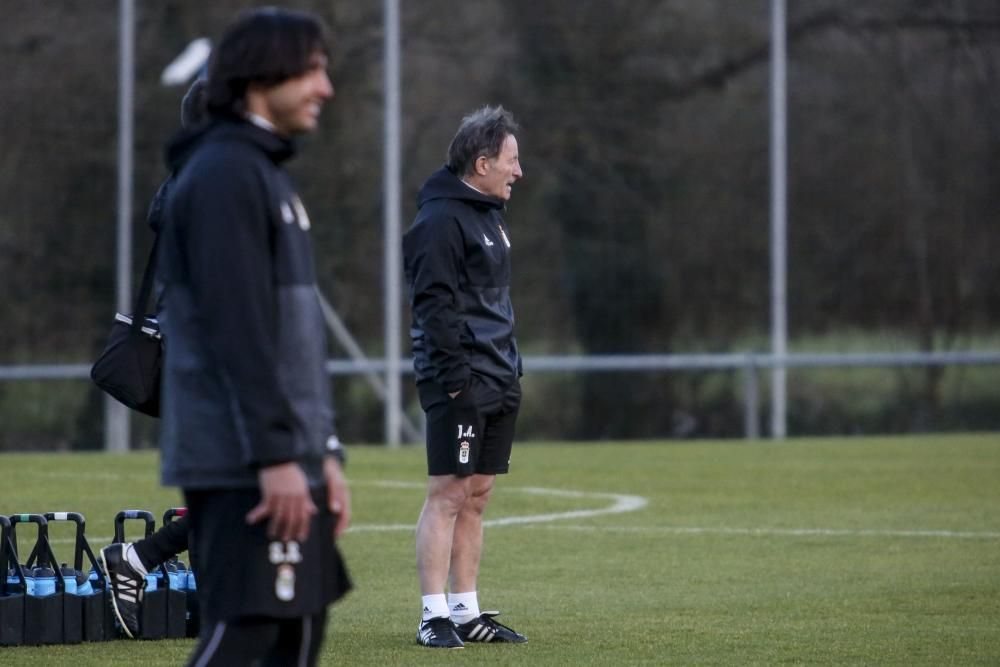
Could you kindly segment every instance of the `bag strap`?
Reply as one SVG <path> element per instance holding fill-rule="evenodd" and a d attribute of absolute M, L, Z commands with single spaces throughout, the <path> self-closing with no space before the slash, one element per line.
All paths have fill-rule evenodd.
<path fill-rule="evenodd" d="M 130 328 L 132 335 L 140 335 L 146 316 L 146 309 L 153 284 L 155 273 L 159 235 L 157 235 L 149 255 L 132 315 L 132 323 Z"/>

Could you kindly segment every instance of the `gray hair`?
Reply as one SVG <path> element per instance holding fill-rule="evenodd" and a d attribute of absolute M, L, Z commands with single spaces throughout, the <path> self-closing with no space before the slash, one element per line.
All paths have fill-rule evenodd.
<path fill-rule="evenodd" d="M 520 128 L 509 111 L 498 105 L 497 107 L 485 106 L 464 117 L 460 126 L 448 148 L 446 165 L 451 172 L 461 177 L 472 174 L 478 157 L 497 158 L 507 136 L 516 134 Z"/>

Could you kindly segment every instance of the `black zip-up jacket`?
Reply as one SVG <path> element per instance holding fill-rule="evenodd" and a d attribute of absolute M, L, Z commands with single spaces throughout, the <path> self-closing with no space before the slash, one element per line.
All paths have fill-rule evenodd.
<path fill-rule="evenodd" d="M 161 448 L 163 482 L 185 488 L 256 488 L 258 468 L 290 461 L 299 462 L 313 486 L 322 484 L 322 464 L 327 438 L 334 433 L 329 380 L 324 368 L 326 353 L 324 325 L 317 295 L 308 217 L 282 164 L 294 154 L 293 143 L 247 122 L 220 120 L 179 136 L 168 148 L 168 160 L 175 175 L 167 199 L 160 243 L 158 273 L 164 284 L 166 354 L 163 381 Z"/>
<path fill-rule="evenodd" d="M 504 201 L 483 194 L 467 185 L 444 166 L 429 178 L 418 194 L 418 214 L 403 240 L 404 262 L 412 314 L 411 336 L 417 382 L 434 381 L 450 393 L 463 389 L 472 372 L 499 391 L 507 388 L 523 373 L 514 333 L 514 315 L 510 295 L 510 235 L 502 217 Z"/>

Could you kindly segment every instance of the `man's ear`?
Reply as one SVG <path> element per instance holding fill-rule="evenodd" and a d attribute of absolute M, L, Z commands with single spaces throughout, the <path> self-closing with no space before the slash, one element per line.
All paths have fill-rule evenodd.
<path fill-rule="evenodd" d="M 482 156 L 477 157 L 474 166 L 475 172 L 480 176 L 485 176 L 488 171 L 488 162 L 489 158 Z"/>

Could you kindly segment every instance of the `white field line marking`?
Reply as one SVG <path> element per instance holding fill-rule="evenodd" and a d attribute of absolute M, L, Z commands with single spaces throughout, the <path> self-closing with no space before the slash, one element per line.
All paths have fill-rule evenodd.
<path fill-rule="evenodd" d="M 947 531 L 943 530 L 809 529 L 748 528 L 711 527 L 651 526 L 592 526 L 564 525 L 528 526 L 535 529 L 617 533 L 650 534 L 656 533 L 678 535 L 723 535 L 765 537 L 849 537 L 916 538 L 929 538 L 975 540 L 1000 540 L 1000 532 Z M 348 532 L 384 532 L 413 530 L 415 526 L 408 524 L 390 525 L 366 525 L 352 526 Z M 550 522 L 554 520 L 543 517 L 564 518 L 556 515 L 536 515 L 532 517 L 512 517 L 497 520 L 492 525 L 505 525 Z M 75 538 L 50 538 L 50 544 L 75 544 Z M 112 537 L 89 538 L 92 545 L 109 543 Z M 566 515 L 579 513 L 569 511 Z"/>
<path fill-rule="evenodd" d="M 35 477 L 39 477 L 53 479 L 88 479 L 118 481 L 126 478 L 124 473 L 106 471 L 102 472 L 95 471 L 79 472 L 68 470 L 33 470 L 26 474 Z"/>
<path fill-rule="evenodd" d="M 593 498 L 611 500 L 611 504 L 602 508 L 533 515 L 506 517 L 484 521 L 484 526 L 500 526 L 550 522 L 559 520 L 588 518 L 602 515 L 636 511 L 646 506 L 649 502 L 644 498 L 639 496 L 605 493 L 596 493 L 534 487 L 502 487 L 504 491 L 518 492 L 534 495 L 544 495 L 571 498 L 588 499 Z M 416 524 L 389 524 L 385 525 L 371 524 L 351 525 L 349 533 L 370 532 L 413 531 Z M 355 482 L 351 485 L 376 486 L 386 488 L 423 489 L 427 486 L 423 483 L 390 481 Z M 49 538 L 50 544 L 75 544 L 75 538 Z M 110 541 L 111 537 L 87 537 L 91 544 L 104 544 Z"/>
<path fill-rule="evenodd" d="M 648 505 L 648 500 L 640 496 L 605 493 L 596 493 L 533 487 L 505 487 L 501 490 L 530 494 L 585 499 L 593 498 L 611 500 L 611 504 L 603 508 L 543 514 L 497 518 L 484 521 L 484 527 L 544 523 L 560 520 L 585 518 L 602 515 L 636 511 Z M 415 529 L 415 524 L 391 524 L 387 525 L 353 525 L 347 532 L 370 532 L 411 531 Z M 412 488 L 423 489 L 426 485 L 422 483 L 387 481 L 373 482 L 372 485 L 389 488 Z"/>
<path fill-rule="evenodd" d="M 539 528 L 586 532 L 655 533 L 675 534 L 679 535 L 692 534 L 756 536 L 805 537 L 813 536 L 828 537 L 886 537 L 917 538 L 975 539 L 1000 539 L 1000 532 L 981 531 L 912 530 L 874 529 L 836 529 L 808 528 L 802 529 L 758 528 L 703 527 L 667 526 L 606 526 L 560 525 L 558 526 L 539 526 Z"/>
<path fill-rule="evenodd" d="M 755 528 L 679 526 L 618 526 L 552 525 L 557 521 L 636 511 L 648 505 L 648 500 L 640 496 L 605 493 L 596 493 L 535 487 L 500 487 L 505 491 L 580 499 L 599 498 L 613 500 L 611 504 L 604 508 L 499 518 L 485 521 L 484 526 L 497 526 L 543 524 L 532 528 L 590 532 L 650 533 L 702 535 L 768 536 L 789 537 L 860 537 L 978 539 L 992 540 L 1000 538 L 1000 532 L 990 531 L 911 530 L 879 529 L 778 528 L 760 527 Z M 348 532 L 385 532 L 414 530 L 415 524 L 362 524 L 351 526 Z M 392 481 L 352 482 L 356 486 L 375 486 L 385 488 L 424 489 L 424 483 Z M 75 544 L 75 538 L 49 538 L 52 544 Z M 110 537 L 89 537 L 91 545 L 110 542 Z"/>

